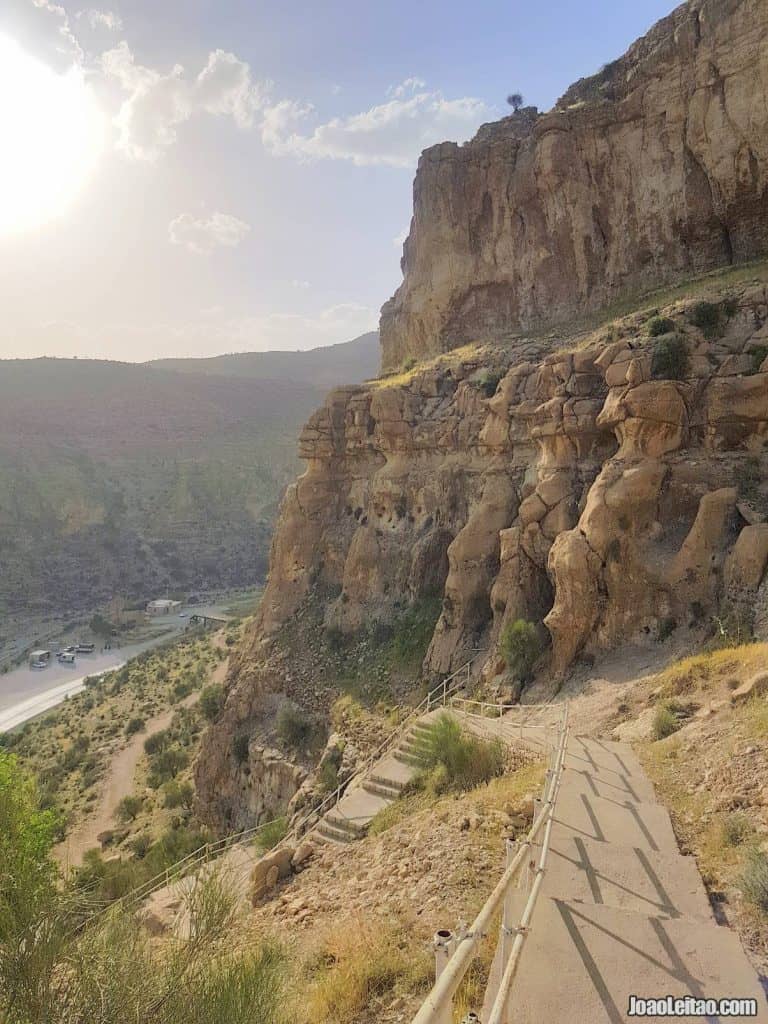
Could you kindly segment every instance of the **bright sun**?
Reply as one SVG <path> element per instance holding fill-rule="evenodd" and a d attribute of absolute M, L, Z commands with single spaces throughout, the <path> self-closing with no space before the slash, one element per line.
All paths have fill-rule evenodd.
<path fill-rule="evenodd" d="M 80 69 L 73 68 L 61 75 L 29 55 L 8 37 L 0 35 L 0 142 L 2 149 L 0 160 L 0 236 L 36 227 L 64 213 L 93 170 L 103 148 L 104 136 L 103 118 Z"/>

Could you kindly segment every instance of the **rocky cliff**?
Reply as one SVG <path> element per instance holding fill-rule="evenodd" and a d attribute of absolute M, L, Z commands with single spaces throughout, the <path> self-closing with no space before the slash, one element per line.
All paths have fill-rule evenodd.
<path fill-rule="evenodd" d="M 301 648 L 301 616 L 319 615 L 329 636 L 354 636 L 440 594 L 443 604 L 422 668 L 427 678 L 455 669 L 477 650 L 476 677 L 495 689 L 510 685 L 499 647 L 506 625 L 522 619 L 534 624 L 544 647 L 539 676 L 555 684 L 576 664 L 624 644 L 662 642 L 671 635 L 692 647 L 714 631 L 768 636 L 768 266 L 762 263 L 705 277 L 624 307 L 635 310 L 589 330 L 575 321 L 550 332 L 520 333 L 521 325 L 601 304 L 617 293 L 768 251 L 765 138 L 768 7 L 752 0 L 694 1 L 667 18 L 599 78 L 575 85 L 555 112 L 541 119 L 529 111 L 485 129 L 465 148 L 447 145 L 425 153 L 417 178 L 414 223 L 405 254 L 406 282 L 381 317 L 385 364 L 417 354 L 417 365 L 369 384 L 335 390 L 302 431 L 299 451 L 308 469 L 285 496 L 272 548 L 270 577 L 261 608 L 232 667 L 225 713 L 205 743 L 197 775 L 203 808 L 212 821 L 248 824 L 261 769 L 257 758 L 235 765 L 233 736 L 274 731 L 274 706 L 285 695 L 319 713 L 335 691 L 333 678 L 297 687 L 290 645 Z M 277 658 L 272 638 L 291 632 Z"/>
<path fill-rule="evenodd" d="M 496 340 L 602 306 L 612 299 L 712 268 L 750 259 L 766 251 L 768 238 L 768 8 L 763 0 L 691 0 L 661 22 L 601 73 L 572 87 L 550 112 L 538 116 L 534 108 L 484 127 L 469 144 L 442 143 L 423 153 L 414 185 L 414 214 L 403 257 L 404 283 L 382 310 L 381 332 L 384 369 L 477 340 Z"/>

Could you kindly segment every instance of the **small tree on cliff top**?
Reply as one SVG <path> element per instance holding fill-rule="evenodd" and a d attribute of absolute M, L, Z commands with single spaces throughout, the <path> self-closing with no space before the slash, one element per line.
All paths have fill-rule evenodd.
<path fill-rule="evenodd" d="M 516 114 L 521 109 L 524 103 L 524 98 L 522 94 L 517 92 L 511 94 L 507 97 L 507 101 Z"/>

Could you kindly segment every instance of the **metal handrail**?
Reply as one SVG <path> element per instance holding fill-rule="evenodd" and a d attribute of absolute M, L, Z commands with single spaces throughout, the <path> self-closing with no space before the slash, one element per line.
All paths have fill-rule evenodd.
<path fill-rule="evenodd" d="M 415 720 L 438 705 L 446 706 L 447 701 L 460 687 L 465 680 L 454 681 L 464 673 L 469 681 L 471 666 L 484 651 L 478 649 L 468 661 L 429 692 L 419 705 L 411 711 L 355 772 L 318 805 L 310 809 L 298 822 L 294 823 L 288 833 L 274 849 L 304 835 L 310 822 L 314 823 L 336 806 L 353 783 L 363 775 L 395 745 Z M 262 831 L 279 819 L 273 819 L 211 843 L 207 843 L 117 900 L 110 902 L 104 900 L 100 910 L 106 910 L 113 906 L 134 904 L 147 898 L 186 874 L 191 870 L 227 849 L 251 841 Z"/>
<path fill-rule="evenodd" d="M 562 779 L 562 770 L 569 731 L 566 724 L 564 740 L 555 774 L 552 795 L 546 813 L 546 823 L 540 856 L 535 871 L 535 878 L 518 926 L 510 953 L 491 1012 L 488 1024 L 504 1024 L 510 993 L 517 973 L 524 944 L 529 932 L 532 918 L 544 878 L 550 846 L 555 806 Z"/>
<path fill-rule="evenodd" d="M 501 908 L 526 859 L 527 854 L 540 831 L 545 828 L 545 841 L 548 848 L 555 805 L 563 770 L 568 733 L 568 707 L 566 703 L 563 710 L 556 751 L 548 776 L 544 802 L 529 831 L 494 889 L 467 932 L 459 936 L 453 953 L 444 966 L 432 989 L 411 1024 L 439 1024 L 450 1019 L 453 1000 L 477 952 L 480 942 L 488 936 L 492 921 Z M 535 889 L 536 897 L 541 886 L 542 872 L 537 872 Z M 535 905 L 530 898 L 526 909 L 530 906 L 529 919 Z"/>

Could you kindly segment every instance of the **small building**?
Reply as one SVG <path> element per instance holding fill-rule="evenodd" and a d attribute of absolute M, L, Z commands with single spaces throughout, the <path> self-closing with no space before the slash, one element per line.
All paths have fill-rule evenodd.
<path fill-rule="evenodd" d="M 181 607 L 181 602 L 168 599 L 156 599 L 148 603 L 146 607 L 147 613 L 151 616 L 159 616 L 169 614 Z"/>
<path fill-rule="evenodd" d="M 29 653 L 29 663 L 31 667 L 46 667 L 51 662 L 51 652 L 48 650 L 36 650 Z"/>

